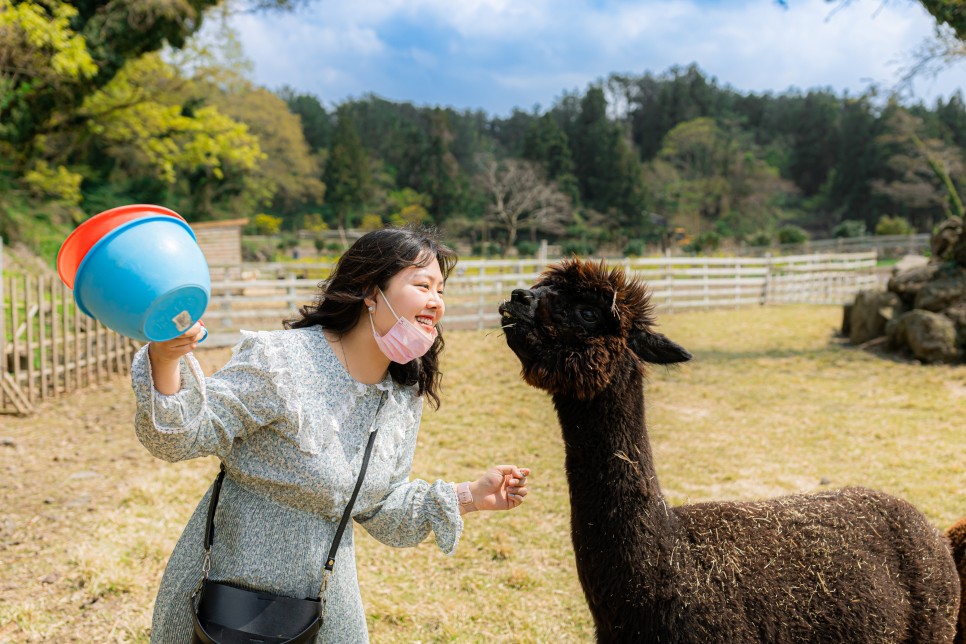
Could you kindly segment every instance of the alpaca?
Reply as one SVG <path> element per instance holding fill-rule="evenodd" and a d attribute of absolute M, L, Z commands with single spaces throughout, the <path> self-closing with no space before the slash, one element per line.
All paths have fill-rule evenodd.
<path fill-rule="evenodd" d="M 668 507 L 658 485 L 644 418 L 644 363 L 665 365 L 688 361 L 692 355 L 656 330 L 646 285 L 626 277 L 624 271 L 574 259 L 548 269 L 531 289 L 518 289 L 499 307 L 508 345 L 521 362 L 524 381 L 550 392 L 562 430 L 570 494 L 572 537 L 579 580 L 592 614 L 598 642 L 705 643 L 709 642 L 932 643 L 953 641 L 960 590 L 955 565 L 943 536 L 911 504 L 880 492 L 858 488 L 752 502 L 720 502 Z"/>
<path fill-rule="evenodd" d="M 966 518 L 965 516 L 948 529 L 946 534 L 949 540 L 952 552 L 958 571 L 962 596 L 966 596 Z M 966 644 L 966 604 L 961 603 L 959 611 L 956 634 L 954 644 Z"/>

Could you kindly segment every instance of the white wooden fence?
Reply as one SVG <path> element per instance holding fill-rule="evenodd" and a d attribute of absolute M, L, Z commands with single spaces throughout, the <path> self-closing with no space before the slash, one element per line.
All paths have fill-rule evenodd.
<path fill-rule="evenodd" d="M 628 273 L 647 281 L 658 312 L 788 303 L 843 304 L 851 300 L 857 291 L 875 287 L 876 252 L 840 254 L 836 253 L 778 257 L 686 258 L 629 258 L 608 261 L 609 266 L 621 265 Z M 258 267 L 257 275 L 250 266 L 242 273 L 249 278 L 212 282 L 212 296 L 204 320 L 212 334 L 212 344 L 233 343 L 237 338 L 237 330 L 280 328 L 281 320 L 296 316 L 299 307 L 312 302 L 317 295 L 319 282 L 326 278 L 332 266 L 327 264 L 271 264 Z M 446 285 L 446 328 L 496 328 L 499 323 L 498 305 L 515 289 L 529 287 L 546 267 L 544 260 L 523 259 L 519 260 L 462 260 Z"/>

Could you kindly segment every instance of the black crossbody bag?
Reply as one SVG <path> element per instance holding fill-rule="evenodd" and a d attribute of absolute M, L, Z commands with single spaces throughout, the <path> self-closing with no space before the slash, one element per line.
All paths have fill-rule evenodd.
<path fill-rule="evenodd" d="M 209 580 L 214 527 L 214 517 L 225 473 L 223 463 L 214 483 L 208 510 L 205 537 L 205 550 L 202 568 L 203 577 L 189 598 L 193 619 L 193 644 L 249 644 L 253 642 L 268 644 L 307 644 L 314 642 L 324 620 L 327 589 L 340 541 L 350 518 L 351 511 L 363 481 L 378 428 L 374 427 L 370 433 L 364 454 L 360 473 L 336 532 L 323 568 L 321 586 L 317 597 L 300 599 L 265 592 L 249 590 L 224 582 Z M 386 396 L 384 392 L 376 412 L 377 417 Z"/>

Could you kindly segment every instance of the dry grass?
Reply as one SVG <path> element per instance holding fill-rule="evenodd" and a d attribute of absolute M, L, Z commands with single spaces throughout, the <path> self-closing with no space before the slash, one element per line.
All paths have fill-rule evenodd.
<path fill-rule="evenodd" d="M 962 415 L 966 402 L 966 367 L 924 367 L 874 356 L 841 345 L 833 336 L 841 311 L 834 307 L 775 307 L 664 316 L 661 330 L 696 354 L 695 361 L 675 370 L 654 369 L 646 392 L 651 437 L 662 485 L 673 503 L 719 499 L 747 499 L 855 484 L 877 487 L 909 499 L 942 528 L 966 513 L 966 469 L 960 452 L 966 436 Z M 373 642 L 575 642 L 592 640 L 592 624 L 576 578 L 569 535 L 569 513 L 560 432 L 548 397 L 519 380 L 517 362 L 498 333 L 450 332 L 442 410 L 425 414 L 413 476 L 461 481 L 491 464 L 510 461 L 533 467 L 531 500 L 516 512 L 471 515 L 457 554 L 447 558 L 429 543 L 408 550 L 390 550 L 358 531 L 359 571 Z M 150 607 L 166 557 L 216 468 L 210 460 L 172 465 L 154 460 L 136 443 L 131 428 L 132 403 L 128 385 L 123 380 L 49 404 L 34 419 L 2 419 L 0 455 L 3 513 L 0 517 L 0 641 L 145 641 L 150 623 Z M 222 364 L 228 352 L 202 353 L 211 367 Z"/>

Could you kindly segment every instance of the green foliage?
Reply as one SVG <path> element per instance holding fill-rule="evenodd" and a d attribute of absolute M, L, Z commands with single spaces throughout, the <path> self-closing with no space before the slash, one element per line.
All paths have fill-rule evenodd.
<path fill-rule="evenodd" d="M 489 242 L 485 244 L 477 242 L 473 244 L 471 248 L 472 255 L 483 257 L 489 257 L 500 256 L 502 249 L 498 243 L 493 242 Z"/>
<path fill-rule="evenodd" d="M 715 231 L 705 231 L 698 235 L 688 244 L 684 246 L 684 251 L 697 254 L 702 253 L 712 252 L 716 250 L 720 247 L 722 239 L 721 235 Z"/>
<path fill-rule="evenodd" d="M 322 232 L 329 229 L 328 225 L 325 221 L 321 214 L 316 213 L 304 214 L 302 220 L 302 228 L 309 231 L 316 232 Z"/>
<path fill-rule="evenodd" d="M 278 249 L 283 251 L 293 249 L 298 246 L 298 238 L 294 235 L 287 234 L 281 236 L 278 240 L 277 245 Z"/>
<path fill-rule="evenodd" d="M 82 198 L 80 187 L 83 177 L 78 173 L 72 172 L 63 166 L 59 166 L 55 169 L 50 167 L 46 162 L 41 160 L 36 162 L 34 168 L 25 173 L 23 180 L 24 184 L 29 187 L 34 196 L 40 198 L 48 197 L 72 205 L 78 205 Z"/>
<path fill-rule="evenodd" d="M 282 222 L 281 218 L 263 213 L 258 213 L 254 218 L 252 223 L 255 229 L 256 234 L 269 236 L 276 235 L 280 232 Z"/>
<path fill-rule="evenodd" d="M 768 232 L 763 230 L 759 230 L 747 237 L 746 242 L 751 246 L 770 246 L 773 240 L 773 236 Z"/>
<path fill-rule="evenodd" d="M 779 228 L 777 232 L 777 237 L 779 244 L 801 244 L 809 240 L 809 234 L 805 230 L 797 226 L 786 225 Z"/>
<path fill-rule="evenodd" d="M 630 256 L 639 257 L 645 254 L 646 246 L 643 240 L 630 240 L 624 248 L 622 253 L 626 256 Z"/>
<path fill-rule="evenodd" d="M 572 256 L 587 257 L 596 253 L 597 248 L 595 244 L 588 240 L 578 239 L 565 240 L 561 245 L 561 252 L 564 257 Z"/>
<path fill-rule="evenodd" d="M 360 229 L 368 231 L 377 230 L 383 227 L 382 217 L 378 214 L 370 213 L 362 216 L 359 226 Z"/>
<path fill-rule="evenodd" d="M 835 226 L 832 230 L 832 236 L 836 238 L 848 238 L 861 237 L 867 235 L 868 231 L 865 222 L 857 220 L 846 219 Z"/>
<path fill-rule="evenodd" d="M 963 0 L 919 0 L 921 5 L 936 19 L 937 23 L 949 26 L 960 40 L 966 40 L 966 13 Z"/>
<path fill-rule="evenodd" d="M 518 240 L 515 246 L 519 256 L 527 256 L 531 257 L 536 255 L 539 250 L 540 246 L 538 243 L 525 240 Z"/>
<path fill-rule="evenodd" d="M 875 235 L 911 235 L 915 233 L 915 229 L 911 225 L 908 220 L 900 216 L 896 216 L 882 215 L 876 224 L 875 231 Z"/>
<path fill-rule="evenodd" d="M 340 109 L 337 115 L 338 119 L 332 148 L 323 173 L 323 179 L 327 187 L 327 201 L 336 214 L 341 227 L 347 227 L 350 213 L 362 207 L 365 203 L 369 193 L 370 173 L 367 155 L 361 144 L 356 126 L 348 109 Z"/>

